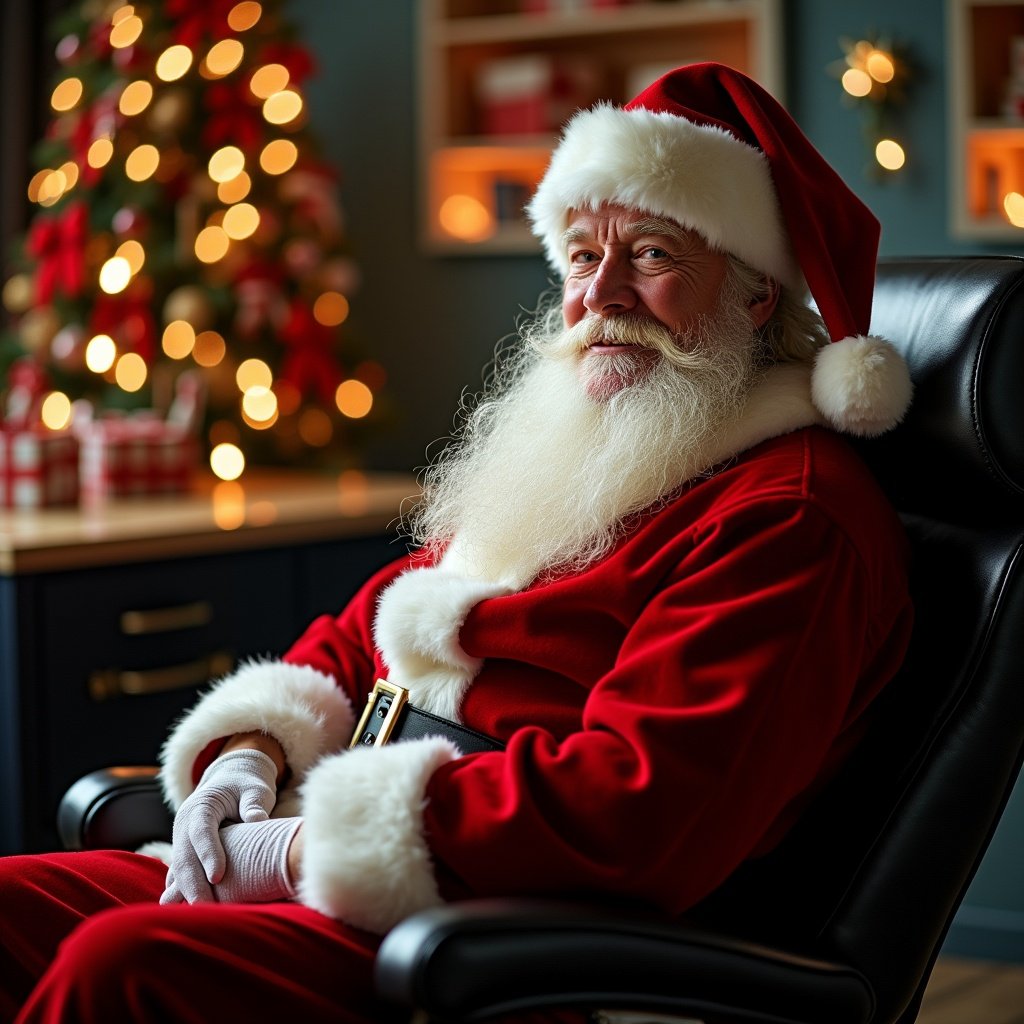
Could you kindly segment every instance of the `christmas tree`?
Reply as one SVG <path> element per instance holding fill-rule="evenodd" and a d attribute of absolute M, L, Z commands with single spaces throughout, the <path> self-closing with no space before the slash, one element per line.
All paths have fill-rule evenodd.
<path fill-rule="evenodd" d="M 346 322 L 359 271 L 347 250 L 335 172 L 317 153 L 308 126 L 302 86 L 313 70 L 310 56 L 284 18 L 279 0 L 164 0 L 132 5 L 87 0 L 54 25 L 59 72 L 51 95 L 52 120 L 33 157 L 38 170 L 27 187 L 34 214 L 2 295 L 10 323 L 0 343 L 0 392 L 15 379 L 43 380 L 42 420 L 47 428 L 62 429 L 83 409 L 98 415 L 136 408 L 166 408 L 184 370 L 200 378 L 206 399 L 201 438 L 207 451 L 227 452 L 250 464 L 322 464 L 341 468 L 357 464 L 361 434 L 378 414 L 383 369 L 357 352 Z"/>

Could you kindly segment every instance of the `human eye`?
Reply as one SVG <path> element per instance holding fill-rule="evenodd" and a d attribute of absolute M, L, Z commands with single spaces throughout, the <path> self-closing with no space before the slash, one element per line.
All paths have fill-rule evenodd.
<path fill-rule="evenodd" d="M 599 259 L 598 255 L 591 250 L 581 249 L 570 251 L 569 256 L 570 265 L 575 267 L 584 268 L 598 261 Z"/>
<path fill-rule="evenodd" d="M 668 251 L 662 247 L 652 244 L 648 244 L 641 247 L 638 252 L 638 257 L 651 260 L 658 260 L 667 259 L 669 255 Z"/>

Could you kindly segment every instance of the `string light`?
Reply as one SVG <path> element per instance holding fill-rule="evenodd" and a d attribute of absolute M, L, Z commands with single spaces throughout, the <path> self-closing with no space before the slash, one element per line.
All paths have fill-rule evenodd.
<path fill-rule="evenodd" d="M 176 81 L 184 76 L 193 64 L 194 56 L 190 48 L 183 44 L 175 44 L 164 50 L 156 60 L 155 71 L 158 78 L 166 82 Z"/>
<path fill-rule="evenodd" d="M 298 156 L 298 148 L 291 140 L 283 139 L 277 139 L 268 143 L 260 153 L 259 162 L 265 173 L 273 175 L 280 175 L 291 169 L 296 163 Z"/>
<path fill-rule="evenodd" d="M 906 155 L 902 146 L 893 139 L 886 138 L 879 140 L 875 148 L 875 157 L 880 166 L 891 171 L 899 170 L 905 163 Z"/>
<path fill-rule="evenodd" d="M 236 203 L 244 199 L 250 192 L 252 183 L 250 176 L 242 170 L 239 174 L 227 181 L 219 183 L 217 189 L 217 195 L 220 202 L 230 204 Z"/>
<path fill-rule="evenodd" d="M 117 361 L 114 370 L 116 384 L 123 390 L 130 393 L 136 392 L 142 388 L 146 381 L 148 373 L 145 361 L 137 352 L 124 353 Z"/>
<path fill-rule="evenodd" d="M 153 99 L 153 86 L 149 81 L 142 79 L 132 82 L 126 86 L 119 99 L 119 111 L 126 116 L 135 116 L 144 111 Z"/>
<path fill-rule="evenodd" d="M 114 11 L 111 17 L 111 25 L 115 26 L 135 13 L 135 9 L 133 5 L 124 5 Z"/>
<path fill-rule="evenodd" d="M 272 383 L 272 371 L 268 364 L 259 358 L 249 358 L 240 363 L 236 371 L 236 382 L 239 388 L 243 393 L 254 387 L 260 387 L 269 388 Z"/>
<path fill-rule="evenodd" d="M 245 470 L 245 457 L 239 446 L 226 442 L 215 445 L 210 454 L 210 465 L 213 472 L 219 479 L 227 481 L 237 480 Z"/>
<path fill-rule="evenodd" d="M 105 166 L 109 162 L 113 155 L 114 149 L 112 141 L 106 137 L 102 137 L 93 141 L 89 147 L 87 154 L 86 162 L 92 169 L 99 169 Z"/>
<path fill-rule="evenodd" d="M 347 319 L 349 312 L 349 304 L 344 295 L 335 291 L 328 291 L 318 296 L 313 307 L 313 314 L 317 322 L 325 326 L 338 326 Z"/>
<path fill-rule="evenodd" d="M 72 405 L 68 396 L 61 391 L 55 391 L 48 394 L 41 405 L 40 417 L 45 427 L 55 431 L 64 429 L 70 422 L 72 414 Z"/>
<path fill-rule="evenodd" d="M 260 221 L 260 217 L 256 208 L 248 203 L 238 203 L 224 212 L 222 227 L 227 236 L 233 240 L 240 240 L 250 237 L 258 228 Z"/>
<path fill-rule="evenodd" d="M 130 14 L 113 24 L 110 34 L 109 41 L 111 46 L 116 49 L 122 49 L 133 45 L 139 38 L 143 30 L 143 23 L 140 17 Z"/>
<path fill-rule="evenodd" d="M 250 79 L 249 87 L 254 96 L 262 100 L 266 100 L 274 94 L 285 89 L 290 82 L 290 73 L 284 65 L 277 63 L 272 63 L 258 68 L 253 74 Z"/>
<path fill-rule="evenodd" d="M 195 331 L 191 324 L 183 320 L 174 320 L 165 327 L 162 337 L 162 348 L 167 356 L 177 360 L 184 359 L 192 353 L 196 340 Z"/>
<path fill-rule="evenodd" d="M 121 257 L 127 261 L 132 275 L 138 274 L 145 262 L 145 251 L 141 243 L 136 240 L 127 240 L 120 245 L 115 252 L 115 256 Z"/>
<path fill-rule="evenodd" d="M 357 419 L 365 417 L 371 410 L 373 403 L 373 394 L 363 382 L 353 379 L 341 382 L 337 389 L 335 399 L 339 411 L 348 418 Z"/>
<path fill-rule="evenodd" d="M 85 362 L 88 369 L 97 374 L 106 373 L 113 365 L 117 355 L 116 344 L 110 336 L 105 334 L 98 334 L 91 338 L 85 348 Z"/>
<path fill-rule="evenodd" d="M 137 146 L 128 156 L 125 163 L 125 173 L 132 181 L 141 182 L 147 180 L 156 172 L 160 162 L 160 154 L 156 146 L 148 143 Z"/>
<path fill-rule="evenodd" d="M 106 294 L 118 294 L 126 288 L 132 276 L 131 267 L 127 259 L 120 256 L 113 256 L 105 261 L 100 270 L 99 277 L 99 286 Z"/>
<path fill-rule="evenodd" d="M 64 192 L 70 191 L 77 184 L 79 177 L 79 170 L 77 164 L 72 161 L 67 161 L 58 169 L 60 174 L 63 174 L 65 179 Z"/>
<path fill-rule="evenodd" d="M 242 61 L 244 54 L 244 48 L 241 42 L 235 39 L 225 39 L 215 43 L 206 56 L 205 63 L 211 74 L 218 77 L 226 76 L 236 69 Z"/>
<path fill-rule="evenodd" d="M 249 0 L 245 0 L 235 5 L 229 12 L 227 16 L 228 25 L 235 32 L 245 31 L 255 26 L 262 16 L 262 7 L 260 3 Z"/>
<path fill-rule="evenodd" d="M 225 256 L 230 245 L 230 238 L 220 225 L 211 225 L 202 229 L 197 236 L 194 245 L 194 250 L 197 258 L 204 263 L 215 263 Z"/>
<path fill-rule="evenodd" d="M 211 330 L 200 332 L 196 337 L 192 355 L 194 360 L 198 365 L 209 368 L 219 365 L 224 359 L 226 352 L 226 343 L 224 339 L 218 332 Z"/>
<path fill-rule="evenodd" d="M 1004 198 L 1003 202 L 1004 210 L 1011 224 L 1017 227 L 1024 227 L 1024 196 L 1017 192 L 1013 191 L 1008 193 Z"/>
<path fill-rule="evenodd" d="M 281 125 L 291 123 L 302 113 L 303 103 L 301 96 L 292 89 L 284 89 L 274 93 L 265 100 L 263 107 L 263 116 L 270 124 Z"/>
<path fill-rule="evenodd" d="M 231 180 L 244 170 L 245 162 L 245 157 L 242 151 L 236 146 L 225 146 L 215 152 L 210 158 L 208 165 L 208 172 L 211 179 L 216 182 L 221 183 Z"/>
<path fill-rule="evenodd" d="M 842 75 L 841 82 L 843 89 L 850 95 L 857 98 L 867 97 L 872 89 L 872 80 L 870 75 L 864 70 L 860 68 L 848 68 Z"/>
<path fill-rule="evenodd" d="M 261 424 L 266 424 L 277 417 L 277 400 L 275 394 L 268 386 L 256 385 L 247 389 L 242 396 L 242 410 L 248 419 Z"/>
<path fill-rule="evenodd" d="M 52 92 L 50 102 L 53 109 L 58 112 L 65 112 L 74 108 L 81 99 L 84 91 L 83 83 L 76 77 L 69 77 L 58 84 Z"/>

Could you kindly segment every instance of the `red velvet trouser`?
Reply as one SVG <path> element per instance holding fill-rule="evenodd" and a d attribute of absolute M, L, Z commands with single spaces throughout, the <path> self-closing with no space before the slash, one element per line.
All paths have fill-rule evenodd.
<path fill-rule="evenodd" d="M 372 993 L 372 965 L 378 939 L 296 903 L 159 905 L 166 869 L 158 860 L 122 852 L 48 854 L 0 858 L 0 1022 L 26 1024 L 107 1024 L 226 1021 L 384 1024 L 409 1017 L 381 1003 Z M 544 1020 L 580 1020 L 555 1015 Z"/>

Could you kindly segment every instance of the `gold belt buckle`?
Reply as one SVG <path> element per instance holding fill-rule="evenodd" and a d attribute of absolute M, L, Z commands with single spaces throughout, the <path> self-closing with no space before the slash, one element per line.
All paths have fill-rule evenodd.
<path fill-rule="evenodd" d="M 350 749 L 362 746 L 376 747 L 384 745 L 389 739 L 397 723 L 401 711 L 408 699 L 408 690 L 384 679 L 377 679 L 372 691 L 368 694 L 367 703 L 363 711 L 350 743 Z"/>

